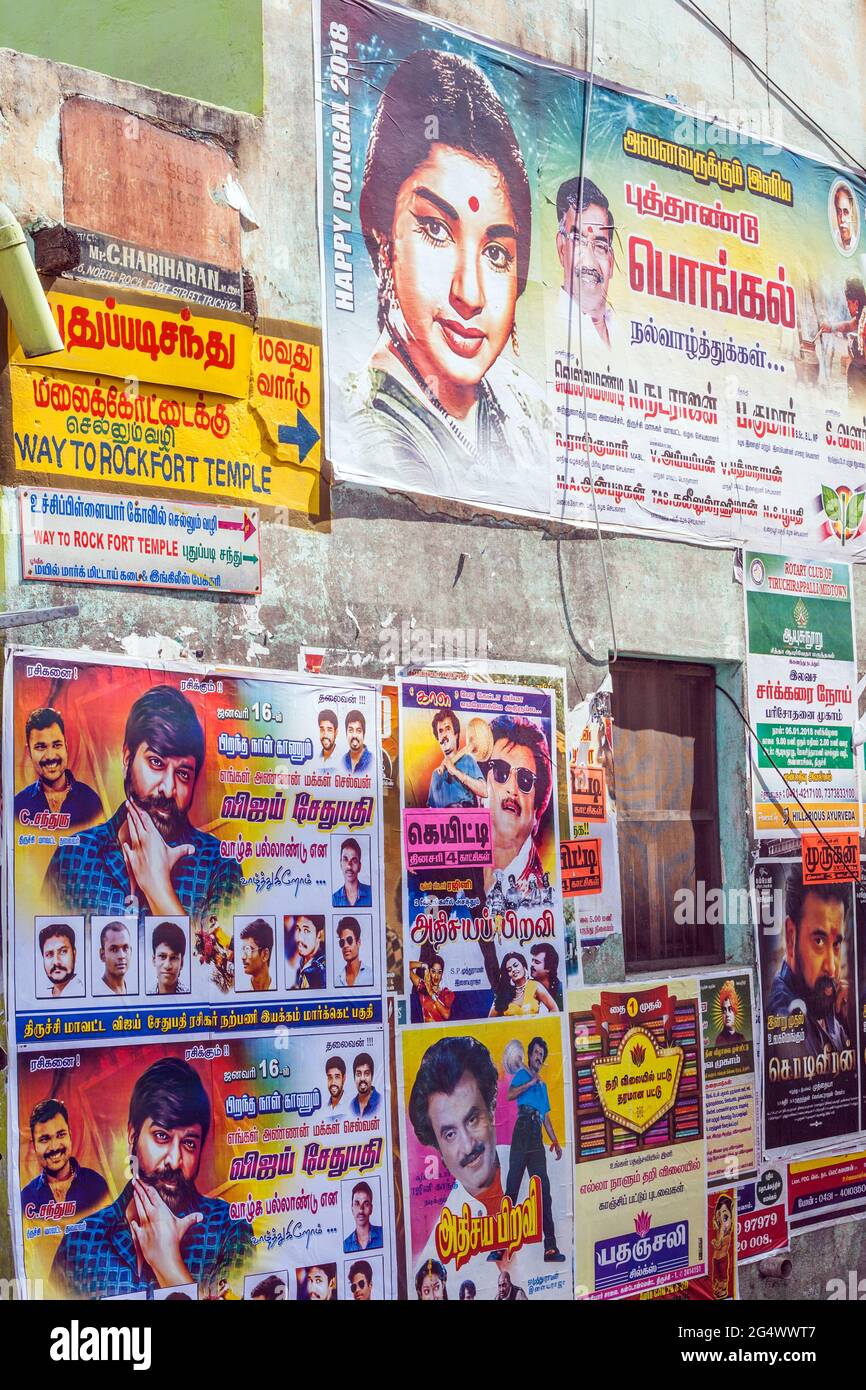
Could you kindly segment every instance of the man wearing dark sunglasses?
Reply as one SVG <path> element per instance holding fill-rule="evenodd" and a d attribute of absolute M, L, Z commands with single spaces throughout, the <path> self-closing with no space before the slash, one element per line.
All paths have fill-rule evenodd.
<path fill-rule="evenodd" d="M 490 722 L 494 742 L 491 757 L 480 764 L 487 783 L 487 801 L 491 814 L 494 864 L 485 870 L 485 891 L 490 892 L 499 875 L 500 882 L 508 883 L 507 902 L 512 890 L 512 879 L 521 904 L 529 899 L 532 881 L 541 881 L 544 869 L 535 840 L 543 816 L 549 803 L 552 783 L 550 751 L 546 736 L 540 727 L 523 718 L 503 715 Z"/>
<path fill-rule="evenodd" d="M 357 1260 L 350 1266 L 348 1274 L 349 1285 L 354 1301 L 368 1301 L 372 1300 L 373 1280 L 373 1271 L 370 1262 L 363 1260 Z"/>

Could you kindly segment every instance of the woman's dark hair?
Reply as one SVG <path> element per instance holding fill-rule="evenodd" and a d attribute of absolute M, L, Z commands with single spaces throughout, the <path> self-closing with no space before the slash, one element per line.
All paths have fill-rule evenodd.
<path fill-rule="evenodd" d="M 515 998 L 516 990 L 507 973 L 507 965 L 510 960 L 516 960 L 520 962 L 528 974 L 527 962 L 525 956 L 517 951 L 507 952 L 501 963 L 499 979 L 494 998 L 494 1008 L 497 1015 L 503 1015 L 510 1004 Z"/>
<path fill-rule="evenodd" d="M 370 132 L 359 205 L 362 233 L 374 267 L 378 270 L 381 238 L 390 239 L 398 190 L 415 168 L 426 160 L 434 143 L 449 146 L 496 167 L 506 182 L 517 225 L 517 293 L 520 297 L 526 287 L 531 245 L 531 194 L 524 160 L 506 110 L 488 78 L 472 63 L 454 54 L 422 49 L 399 62 L 380 99 Z"/>

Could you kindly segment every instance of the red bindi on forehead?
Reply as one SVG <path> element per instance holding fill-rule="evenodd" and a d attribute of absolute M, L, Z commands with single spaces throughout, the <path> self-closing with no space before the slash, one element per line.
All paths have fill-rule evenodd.
<path fill-rule="evenodd" d="M 479 200 L 474 194 L 468 198 L 468 204 L 471 211 L 477 212 L 479 208 Z"/>

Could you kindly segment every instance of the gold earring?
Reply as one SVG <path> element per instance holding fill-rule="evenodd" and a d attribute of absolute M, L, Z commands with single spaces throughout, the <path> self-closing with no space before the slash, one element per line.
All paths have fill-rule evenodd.
<path fill-rule="evenodd" d="M 397 303 L 391 260 L 383 246 L 380 250 L 378 270 L 379 296 L 380 306 L 385 314 L 396 307 Z"/>
<path fill-rule="evenodd" d="M 516 321 L 512 324 L 511 337 L 511 343 L 513 352 L 515 356 L 519 356 L 520 352 L 516 325 Z"/>

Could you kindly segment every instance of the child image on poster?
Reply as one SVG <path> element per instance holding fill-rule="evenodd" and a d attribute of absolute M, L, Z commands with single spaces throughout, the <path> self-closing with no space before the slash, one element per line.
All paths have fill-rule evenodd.
<path fill-rule="evenodd" d="M 548 480 L 545 433 L 548 413 L 543 391 L 503 352 L 518 349 L 517 305 L 527 285 L 532 237 L 532 202 L 525 161 L 503 102 L 488 76 L 472 62 L 454 53 L 422 48 L 399 61 L 381 95 L 369 133 L 360 202 L 360 226 L 375 277 L 377 341 L 365 369 L 351 380 L 352 437 L 378 459 L 382 475 L 403 487 L 431 494 L 481 498 L 508 508 L 547 510 Z M 431 120 L 436 125 L 437 139 L 430 139 Z"/>
<path fill-rule="evenodd" d="M 435 1297 L 423 1282 L 435 1280 L 454 1297 L 467 1279 L 473 1287 L 472 1297 L 491 1300 L 571 1296 L 570 1272 L 556 1273 L 557 1267 L 569 1265 L 570 1237 L 566 1182 L 557 1179 L 566 1144 L 561 1037 L 558 1020 L 474 1024 L 466 1033 L 444 1028 L 411 1029 L 403 1038 L 403 1071 L 407 1121 L 403 1154 L 411 1202 L 407 1234 L 411 1265 L 419 1274 L 418 1297 Z"/>
<path fill-rule="evenodd" d="M 401 761 L 405 815 L 412 807 L 441 817 L 434 831 L 452 843 L 461 819 L 489 813 L 488 864 L 454 853 L 453 868 L 413 868 L 405 873 L 407 938 L 412 1020 L 443 1021 L 468 1017 L 538 1015 L 561 1010 L 559 967 L 564 951 L 556 859 L 557 817 L 551 695 L 544 689 L 458 686 L 405 681 L 401 689 Z"/>

